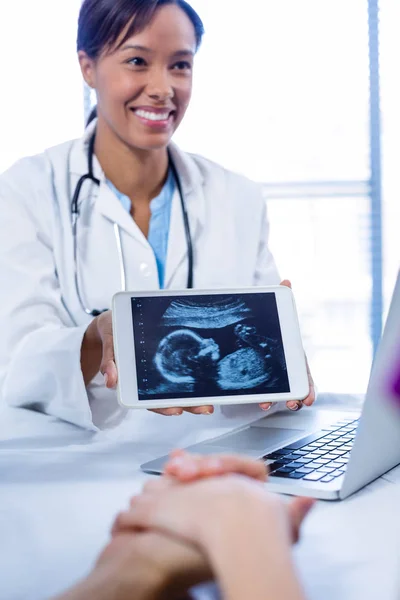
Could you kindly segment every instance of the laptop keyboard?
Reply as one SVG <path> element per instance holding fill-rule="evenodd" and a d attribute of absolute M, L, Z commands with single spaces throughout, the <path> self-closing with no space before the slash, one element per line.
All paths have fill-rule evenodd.
<path fill-rule="evenodd" d="M 270 477 L 284 478 L 314 482 L 329 483 L 338 477 L 344 475 L 356 433 L 359 419 L 354 420 L 343 420 L 328 428 L 303 438 L 281 449 L 275 451 L 263 457 L 264 461 L 274 461 L 268 465 L 270 471 Z"/>

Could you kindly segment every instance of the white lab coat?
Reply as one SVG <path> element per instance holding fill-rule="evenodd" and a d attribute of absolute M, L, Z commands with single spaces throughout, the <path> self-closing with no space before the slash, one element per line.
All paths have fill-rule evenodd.
<path fill-rule="evenodd" d="M 87 129 L 83 138 L 54 147 L 39 155 L 21 160 L 0 177 L 0 400 L 14 406 L 31 407 L 87 428 L 110 428 L 121 422 L 127 412 L 118 405 L 116 392 L 105 389 L 100 373 L 86 389 L 80 366 L 80 350 L 83 336 L 91 318 L 84 313 L 78 301 L 74 279 L 73 240 L 71 225 L 71 200 L 78 178 L 87 172 L 87 142 L 95 123 Z M 173 159 L 180 176 L 188 213 L 194 247 L 194 284 L 196 288 L 244 287 L 279 283 L 279 276 L 268 246 L 269 228 L 260 186 L 201 157 L 184 153 L 172 144 Z M 99 163 L 94 159 L 94 173 L 102 184 L 85 183 L 81 195 L 81 214 L 78 227 L 79 272 L 82 290 L 88 307 L 100 309 L 110 308 L 113 294 L 121 289 L 119 264 L 113 224 L 117 222 L 120 227 L 129 290 L 151 290 L 159 287 L 156 263 L 151 246 L 105 182 Z M 176 289 L 185 288 L 187 280 L 187 247 L 178 193 L 173 198 L 164 287 Z"/>

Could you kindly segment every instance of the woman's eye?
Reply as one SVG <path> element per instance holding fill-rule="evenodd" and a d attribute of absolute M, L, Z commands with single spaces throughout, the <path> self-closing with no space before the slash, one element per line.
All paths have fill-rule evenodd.
<path fill-rule="evenodd" d="M 173 65 L 173 69 L 176 70 L 191 70 L 192 68 L 192 64 L 186 61 L 179 61 Z"/>
<path fill-rule="evenodd" d="M 140 57 L 134 57 L 128 61 L 129 64 L 133 64 L 132 65 L 141 67 L 146 65 L 146 63 L 144 59 Z"/>

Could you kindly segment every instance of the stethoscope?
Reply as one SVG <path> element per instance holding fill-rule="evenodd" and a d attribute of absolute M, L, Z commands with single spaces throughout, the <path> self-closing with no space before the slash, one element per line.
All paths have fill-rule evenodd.
<path fill-rule="evenodd" d="M 93 167 L 93 163 L 95 139 L 96 134 L 95 132 L 89 140 L 88 151 L 88 172 L 79 179 L 74 192 L 71 204 L 72 228 L 74 244 L 73 252 L 74 254 L 74 275 L 76 292 L 81 306 L 83 310 L 87 315 L 95 317 L 108 310 L 106 309 L 101 310 L 88 308 L 81 292 L 79 282 L 78 261 L 77 230 L 78 220 L 80 213 L 79 198 L 83 184 L 88 180 L 100 187 L 100 180 L 94 176 Z M 187 289 L 193 288 L 193 248 L 189 221 L 180 179 L 174 163 L 172 159 L 170 150 L 168 149 L 169 168 L 171 169 L 178 191 L 180 197 L 188 254 L 188 270 Z M 118 224 L 114 222 L 114 232 L 116 240 L 120 270 L 121 282 L 121 291 L 127 291 L 126 282 L 126 271 L 121 239 L 120 229 Z"/>

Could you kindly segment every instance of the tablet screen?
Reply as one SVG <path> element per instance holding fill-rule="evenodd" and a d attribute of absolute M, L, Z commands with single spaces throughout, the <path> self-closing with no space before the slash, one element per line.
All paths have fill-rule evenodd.
<path fill-rule="evenodd" d="M 132 298 L 133 329 L 139 400 L 160 400 L 276 393 L 290 392 L 288 376 L 275 293 L 258 293 L 144 297 Z"/>

